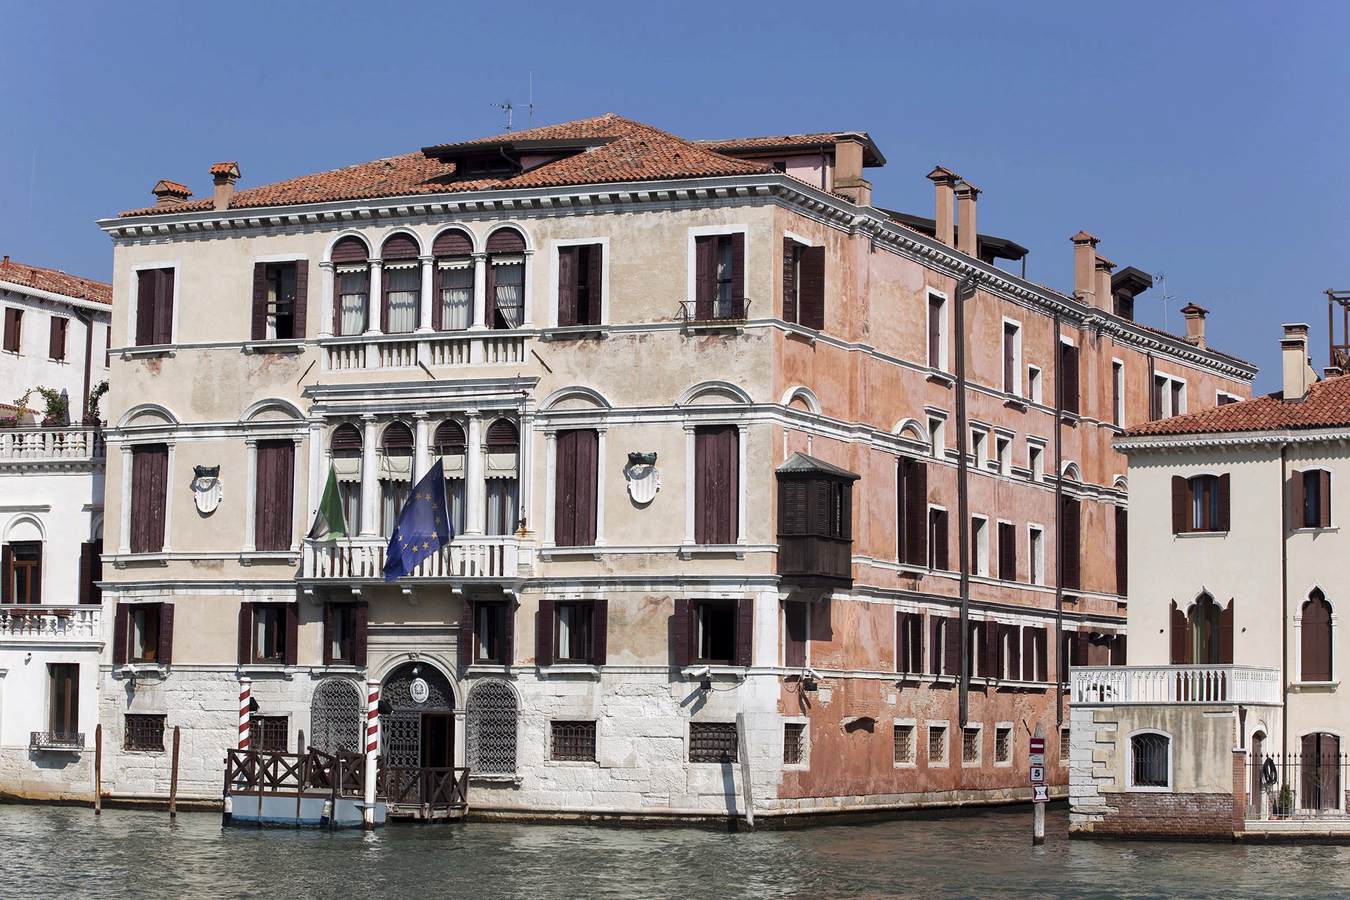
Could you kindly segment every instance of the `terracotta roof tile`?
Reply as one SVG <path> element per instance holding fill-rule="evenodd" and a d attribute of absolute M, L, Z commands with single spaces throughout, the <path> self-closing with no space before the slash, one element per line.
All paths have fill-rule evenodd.
<path fill-rule="evenodd" d="M 16 262 L 5 256 L 0 265 L 0 282 L 41 290 L 68 297 L 111 305 L 112 299 L 112 288 L 110 284 L 79 277 L 57 270 L 38 267 Z"/>
<path fill-rule="evenodd" d="M 1342 375 L 1314 383 L 1303 400 L 1285 402 L 1279 392 L 1198 412 L 1150 422 L 1128 429 L 1126 437 L 1248 432 L 1255 431 L 1312 429 L 1350 427 L 1350 375 Z"/>

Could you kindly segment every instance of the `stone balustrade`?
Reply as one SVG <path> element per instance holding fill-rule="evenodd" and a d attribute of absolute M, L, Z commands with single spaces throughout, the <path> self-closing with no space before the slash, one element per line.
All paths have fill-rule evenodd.
<path fill-rule="evenodd" d="M 512 579 L 519 577 L 531 568 L 532 545 L 513 536 L 461 536 L 422 562 L 407 578 L 411 580 Z M 301 577 L 305 579 L 334 579 L 346 581 L 382 580 L 387 543 L 383 538 L 359 538 L 332 542 L 305 541 Z"/>
<path fill-rule="evenodd" d="M 105 455 L 104 442 L 101 429 L 79 426 L 62 427 L 0 428 L 0 465 L 63 461 L 78 462 L 89 462 L 103 459 Z"/>
<path fill-rule="evenodd" d="M 100 607 L 91 605 L 49 605 L 45 604 L 25 605 L 8 604 L 0 607 L 0 642 L 62 642 L 87 643 L 101 640 L 99 620 Z"/>
<path fill-rule="evenodd" d="M 1279 671 L 1273 668 L 1236 665 L 1182 665 L 1178 666 L 1139 666 L 1075 668 L 1070 669 L 1070 705 L 1242 703 L 1247 704 L 1279 704 L 1281 689 Z"/>
<path fill-rule="evenodd" d="M 328 371 L 359 371 L 412 369 L 423 365 L 431 368 L 473 365 L 514 365 L 525 361 L 527 335 L 519 332 L 477 330 L 465 331 L 323 338 L 320 342 Z"/>

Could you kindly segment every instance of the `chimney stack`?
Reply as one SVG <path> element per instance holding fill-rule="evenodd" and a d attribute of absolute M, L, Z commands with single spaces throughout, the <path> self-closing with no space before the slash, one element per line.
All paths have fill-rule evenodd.
<path fill-rule="evenodd" d="M 1315 373 L 1308 364 L 1307 345 L 1309 325 L 1301 323 L 1283 325 L 1283 337 L 1281 341 L 1283 381 L 1283 398 L 1286 402 L 1302 400 L 1316 379 Z"/>
<path fill-rule="evenodd" d="M 1343 373 L 1344 375 L 1342 368 L 1335 366 L 1324 367 L 1323 380 L 1341 376 Z"/>
<path fill-rule="evenodd" d="M 215 210 L 220 211 L 228 209 L 234 193 L 234 183 L 240 176 L 240 171 L 236 161 L 218 162 L 210 167 L 210 173 L 213 177 L 214 189 L 213 201 Z"/>
<path fill-rule="evenodd" d="M 156 206 L 161 207 L 178 205 L 186 201 L 191 195 L 191 190 L 184 185 L 165 179 L 160 179 L 152 189 L 152 193 L 156 198 Z"/>
<path fill-rule="evenodd" d="M 1074 296 L 1085 304 L 1094 305 L 1095 285 L 1094 281 L 1096 257 L 1095 248 L 1100 239 L 1085 231 L 1081 231 L 1071 237 L 1074 248 Z"/>
<path fill-rule="evenodd" d="M 1191 302 L 1180 310 L 1185 320 L 1186 329 L 1185 340 L 1189 343 L 1194 345 L 1200 349 L 1207 349 L 1205 333 L 1205 320 L 1209 310 Z"/>
<path fill-rule="evenodd" d="M 834 190 L 858 205 L 871 206 L 871 184 L 863 178 L 864 156 L 864 144 L 856 138 L 844 138 L 836 141 L 833 182 Z"/>
<path fill-rule="evenodd" d="M 976 219 L 976 202 L 980 190 L 975 185 L 963 180 L 955 189 L 957 204 L 957 250 L 972 256 L 977 256 L 978 242 Z"/>
<path fill-rule="evenodd" d="M 1100 308 L 1108 312 L 1112 311 L 1113 303 L 1111 287 L 1112 271 L 1115 267 L 1115 263 L 1100 255 L 1095 255 L 1094 269 L 1095 275 L 1095 304 Z"/>
<path fill-rule="evenodd" d="M 935 238 L 946 246 L 955 246 L 955 198 L 954 187 L 960 180 L 959 176 L 942 166 L 936 166 L 926 177 L 934 183 L 936 192 Z"/>

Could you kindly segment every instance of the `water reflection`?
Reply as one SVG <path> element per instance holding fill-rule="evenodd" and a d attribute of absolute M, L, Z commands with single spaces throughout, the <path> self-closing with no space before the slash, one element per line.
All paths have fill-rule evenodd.
<path fill-rule="evenodd" d="M 1081 897 L 1350 895 L 1350 849 L 1340 847 L 1068 841 L 1065 810 L 1051 810 L 1046 847 L 1030 847 L 1030 814 L 1024 809 L 908 817 L 887 823 L 739 834 L 693 830 L 475 824 L 464 826 L 394 826 L 374 834 L 288 830 L 221 829 L 216 815 L 183 813 L 172 827 L 165 814 L 108 810 L 98 819 L 87 809 L 0 805 L 0 897 L 267 897 L 694 897 L 698 898 L 896 896 L 932 897 L 1047 896 Z"/>

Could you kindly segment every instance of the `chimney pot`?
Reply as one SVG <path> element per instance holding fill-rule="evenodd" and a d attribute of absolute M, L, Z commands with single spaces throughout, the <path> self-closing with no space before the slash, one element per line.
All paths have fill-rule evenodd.
<path fill-rule="evenodd" d="M 1069 238 L 1074 245 L 1075 262 L 1074 273 L 1074 296 L 1082 302 L 1089 305 L 1095 305 L 1094 298 L 1096 290 L 1095 279 L 1095 268 L 1097 256 L 1094 250 L 1100 239 L 1085 231 L 1081 231 Z"/>
<path fill-rule="evenodd" d="M 835 141 L 835 153 L 833 182 L 834 190 L 858 205 L 871 206 L 871 184 L 863 177 L 864 157 L 864 147 L 862 142 L 855 138 L 845 138 Z"/>
<path fill-rule="evenodd" d="M 218 211 L 228 210 L 234 191 L 234 183 L 240 176 L 240 171 L 237 162 L 227 161 L 217 163 L 211 166 L 209 171 L 212 176 L 214 185 L 213 206 Z"/>
<path fill-rule="evenodd" d="M 1185 340 L 1201 349 L 1207 349 L 1205 334 L 1205 320 L 1209 310 L 1191 302 L 1181 309 L 1181 313 L 1185 321 L 1186 329 Z"/>
<path fill-rule="evenodd" d="M 1283 387 L 1283 398 L 1286 402 L 1303 400 L 1311 384 L 1316 381 L 1316 374 L 1310 367 L 1307 354 L 1308 325 L 1303 323 L 1291 323 L 1283 325 L 1283 336 L 1281 340 Z"/>
<path fill-rule="evenodd" d="M 1111 312 L 1113 306 L 1111 286 L 1112 271 L 1117 264 L 1102 256 L 1095 254 L 1094 271 L 1095 276 L 1094 287 L 1094 301 L 1099 308 Z"/>
<path fill-rule="evenodd" d="M 977 256 L 978 246 L 978 238 L 976 220 L 976 203 L 980 188 L 964 180 L 955 189 L 957 204 L 957 250 L 972 256 Z"/>
<path fill-rule="evenodd" d="M 946 246 L 955 246 L 955 186 L 961 178 L 953 172 L 941 166 L 936 166 L 926 177 L 934 182 L 936 195 L 935 238 Z"/>

